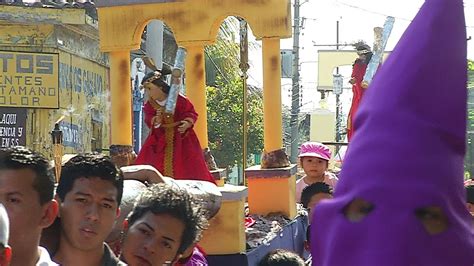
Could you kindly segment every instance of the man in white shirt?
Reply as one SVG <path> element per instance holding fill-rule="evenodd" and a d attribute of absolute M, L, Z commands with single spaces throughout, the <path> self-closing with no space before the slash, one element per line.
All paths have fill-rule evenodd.
<path fill-rule="evenodd" d="M 12 250 L 11 266 L 30 266 L 37 265 L 41 266 L 58 265 L 52 262 L 47 251 L 39 246 L 40 237 L 43 229 L 52 224 L 58 212 L 58 207 L 57 202 L 53 199 L 54 187 L 54 179 L 53 172 L 48 162 L 44 156 L 29 149 L 24 147 L 16 146 L 18 147 L 4 148 L 0 148 L 0 203 L 5 206 L 10 222 L 10 233 L 9 244 Z"/>
<path fill-rule="evenodd" d="M 9 221 L 8 216 L 5 209 L 1 203 L 0 206 L 0 266 L 8 266 L 11 258 L 11 249 L 8 245 L 9 229 Z"/>

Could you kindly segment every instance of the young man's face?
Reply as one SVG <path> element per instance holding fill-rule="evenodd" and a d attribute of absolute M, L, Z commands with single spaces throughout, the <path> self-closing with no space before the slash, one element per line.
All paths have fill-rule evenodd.
<path fill-rule="evenodd" d="M 311 197 L 309 202 L 308 204 L 309 214 L 308 218 L 310 222 L 311 222 L 314 210 L 314 209 L 321 200 L 326 199 L 330 199 L 334 197 L 330 194 L 326 193 L 317 193 Z"/>
<path fill-rule="evenodd" d="M 328 166 L 328 162 L 325 160 L 315 157 L 302 157 L 301 162 L 302 167 L 305 173 L 308 177 L 314 177 L 318 178 L 324 175 L 325 171 L 326 171 Z"/>
<path fill-rule="evenodd" d="M 123 254 L 124 259 L 130 266 L 145 265 L 163 265 L 174 260 L 177 254 L 181 241 L 185 227 L 184 223 L 180 220 L 167 214 L 155 214 L 147 212 L 129 227 L 123 247 Z"/>
<path fill-rule="evenodd" d="M 66 195 L 63 202 L 58 198 L 60 205 L 59 210 L 61 221 L 61 239 L 67 242 L 65 245 L 73 249 L 78 249 L 84 251 L 99 249 L 103 249 L 103 243 L 107 236 L 111 231 L 119 212 L 117 200 L 117 195 L 118 191 L 111 181 L 103 180 L 98 177 L 83 178 L 75 179 L 72 189 Z"/>
<path fill-rule="evenodd" d="M 42 229 L 49 226 L 53 222 L 57 212 L 57 203 L 53 201 L 40 205 L 39 193 L 32 187 L 36 178 L 36 174 L 30 169 L 8 169 L 6 170 L 0 170 L 0 202 L 6 207 L 10 222 L 10 235 L 9 244 L 14 251 L 14 255 L 19 255 L 26 250 L 30 250 L 34 247 L 38 246 L 39 239 Z"/>

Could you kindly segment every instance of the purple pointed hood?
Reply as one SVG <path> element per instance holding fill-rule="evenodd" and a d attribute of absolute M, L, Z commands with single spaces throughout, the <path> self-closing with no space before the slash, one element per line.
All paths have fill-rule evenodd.
<path fill-rule="evenodd" d="M 466 32 L 462 0 L 426 0 L 424 4 L 375 78 L 363 99 L 355 121 L 358 130 L 350 144 L 334 199 L 320 204 L 315 210 L 311 234 L 313 265 L 474 265 L 474 239 L 472 219 L 466 208 L 465 190 L 463 186 L 463 162 L 465 150 L 467 79 Z"/>

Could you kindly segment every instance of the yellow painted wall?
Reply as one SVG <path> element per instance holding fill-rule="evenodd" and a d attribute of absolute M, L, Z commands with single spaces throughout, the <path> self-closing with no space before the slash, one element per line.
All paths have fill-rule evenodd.
<path fill-rule="evenodd" d="M 327 109 L 318 109 L 311 113 L 310 122 L 310 141 L 325 142 L 335 142 L 336 126 L 335 128 L 336 122 L 336 117 L 335 113 Z"/>
<path fill-rule="evenodd" d="M 109 96 L 109 89 L 108 68 L 86 59 L 61 51 L 60 54 L 60 91 L 61 95 L 60 104 L 61 109 L 56 112 L 56 117 L 52 122 L 64 115 L 66 116 L 63 121 L 77 127 L 79 135 L 79 141 L 73 141 L 78 146 L 68 145 L 65 146 L 67 153 L 82 152 L 91 152 L 92 124 L 93 116 L 99 120 L 102 120 L 102 148 L 109 148 L 110 103 Z M 92 113 L 96 110 L 95 114 Z"/>
<path fill-rule="evenodd" d="M 355 51 L 335 50 L 318 50 L 318 90 L 332 90 L 333 86 L 333 77 L 334 69 L 339 66 L 352 65 L 357 58 L 358 57 Z M 389 52 L 385 52 L 383 58 L 384 62 L 390 53 Z"/>
<path fill-rule="evenodd" d="M 53 53 L 59 55 L 59 66 L 55 66 L 59 72 L 59 109 L 27 108 L 26 133 L 26 146 L 34 149 L 51 158 L 52 154 L 51 138 L 50 133 L 55 123 L 62 115 L 66 115 L 63 126 L 67 128 L 77 127 L 77 132 L 63 132 L 65 141 L 71 142 L 65 148 L 65 153 L 90 152 L 92 139 L 92 123 L 93 117 L 97 120 L 102 120 L 101 128 L 95 132 L 100 132 L 100 139 L 103 148 L 108 148 L 110 144 L 109 137 L 110 133 L 109 90 L 109 69 L 106 65 L 87 59 L 73 51 L 89 50 L 93 55 L 95 50 L 100 56 L 98 41 L 81 35 L 81 30 L 69 30 L 71 26 L 65 27 L 58 25 L 36 23 L 36 25 L 10 23 L 3 21 L 0 25 L 0 51 L 32 52 L 37 53 Z M 44 9 L 33 8 L 27 12 L 38 11 L 37 17 L 41 18 L 44 14 Z M 57 13 L 45 12 L 49 16 L 53 16 L 59 20 L 61 16 L 53 15 Z M 7 11 L 12 10 L 16 12 L 23 10 L 20 6 Z M 6 11 L 5 6 L 0 6 L 0 11 Z M 76 19 L 78 14 L 74 13 L 71 19 Z M 85 11 L 82 10 L 76 13 L 80 14 Z M 18 15 L 18 19 L 25 19 Z M 4 16 L 13 16 L 11 13 Z M 61 31 L 56 34 L 60 27 Z M 60 40 L 64 45 L 59 44 Z M 70 23 L 75 23 L 65 19 Z"/>
<path fill-rule="evenodd" d="M 43 153 L 49 157 L 51 154 L 51 138 L 50 133 L 54 126 L 54 123 L 64 115 L 62 126 L 65 144 L 65 153 L 91 152 L 92 124 L 93 109 L 97 110 L 99 115 L 93 115 L 102 120 L 102 148 L 108 149 L 110 143 L 109 138 L 110 133 L 109 100 L 109 93 L 108 68 L 87 60 L 59 50 L 60 62 L 60 109 L 29 109 L 27 115 L 27 124 L 26 128 L 27 136 L 27 146 Z"/>
<path fill-rule="evenodd" d="M 38 51 L 42 49 L 41 47 L 35 47 L 35 45 L 43 45 L 48 37 L 50 37 L 54 30 L 54 25 L 43 25 L 45 24 L 33 25 L 13 24 L 6 22 L 0 22 L 0 42 L 1 50 L 13 50 L 34 51 Z M 0 7 L 0 13 L 2 10 Z"/>

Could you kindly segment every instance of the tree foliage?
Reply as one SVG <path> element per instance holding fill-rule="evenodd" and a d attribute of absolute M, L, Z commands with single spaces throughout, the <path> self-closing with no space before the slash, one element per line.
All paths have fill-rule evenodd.
<path fill-rule="evenodd" d="M 207 87 L 208 117 L 209 145 L 219 167 L 225 168 L 229 168 L 242 163 L 243 145 L 243 129 L 242 125 L 243 105 L 243 88 L 241 79 L 234 79 L 228 82 L 218 78 L 216 87 Z M 262 152 L 263 148 L 263 104 L 261 91 L 257 90 L 249 91 L 248 98 L 248 105 L 247 116 L 248 124 L 247 128 L 248 136 L 247 141 L 247 154 L 258 154 Z"/>
<path fill-rule="evenodd" d="M 219 167 L 229 169 L 236 165 L 242 164 L 243 145 L 243 131 L 242 126 L 243 104 L 243 87 L 239 68 L 240 58 L 239 44 L 236 39 L 239 34 L 238 20 L 233 17 L 229 17 L 223 23 L 218 34 L 216 44 L 206 47 L 206 76 L 207 80 L 208 128 L 209 147 L 211 150 Z M 263 98 L 261 89 L 250 86 L 248 86 L 248 102 L 247 118 L 248 122 L 247 149 L 247 154 L 261 153 L 263 149 Z"/>

